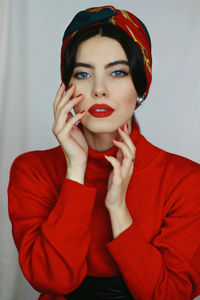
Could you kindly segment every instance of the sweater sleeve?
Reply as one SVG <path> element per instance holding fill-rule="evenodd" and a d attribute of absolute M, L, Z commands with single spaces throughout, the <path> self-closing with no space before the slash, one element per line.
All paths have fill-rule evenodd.
<path fill-rule="evenodd" d="M 164 209 L 165 212 L 162 225 L 158 233 L 150 242 L 145 239 L 140 227 L 134 221 L 131 226 L 112 241 L 107 246 L 110 253 L 118 265 L 126 283 L 135 300 L 181 300 L 187 300 L 192 299 L 200 294 L 200 197 L 200 174 L 199 169 L 185 178 L 171 194 Z"/>
<path fill-rule="evenodd" d="M 56 196 L 51 190 L 52 188 L 40 174 L 38 175 L 30 160 L 23 156 L 19 156 L 14 162 L 11 168 L 8 190 L 9 206 L 9 214 L 11 221 L 13 234 L 16 246 L 19 252 L 19 260 L 21 268 L 26 278 L 37 291 L 44 293 L 67 294 L 77 288 L 83 280 L 87 272 L 87 266 L 86 257 L 88 250 L 90 239 L 90 226 L 92 211 L 96 194 L 96 188 L 90 187 L 68 179 L 63 179 L 63 183 Z"/>

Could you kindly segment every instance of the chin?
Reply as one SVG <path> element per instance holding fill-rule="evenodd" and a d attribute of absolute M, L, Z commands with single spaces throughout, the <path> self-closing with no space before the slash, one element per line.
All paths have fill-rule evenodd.
<path fill-rule="evenodd" d="M 105 120 L 98 120 L 98 122 L 86 120 L 81 120 L 82 125 L 88 130 L 95 133 L 111 133 L 117 130 L 117 123 L 115 127 L 112 121 L 105 122 Z"/>

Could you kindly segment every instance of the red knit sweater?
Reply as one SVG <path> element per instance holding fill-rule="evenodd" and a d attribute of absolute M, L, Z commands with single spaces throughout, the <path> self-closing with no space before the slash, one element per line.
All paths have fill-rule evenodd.
<path fill-rule="evenodd" d="M 47 300 L 60 300 L 64 298 L 60 295 L 69 293 L 78 287 L 86 275 L 103 277 L 121 274 L 135 300 L 146 300 L 150 299 L 163 300 L 188 300 L 200 294 L 200 168 L 199 164 L 177 155 L 166 152 L 152 145 L 141 135 L 137 125 L 130 135 L 136 147 L 136 157 L 134 170 L 127 190 L 126 199 L 127 205 L 134 221 L 132 225 L 113 240 L 109 215 L 104 203 L 106 192 L 108 176 L 112 168 L 111 164 L 105 159 L 104 155 L 115 155 L 117 150 L 115 146 L 107 151 L 99 152 L 89 149 L 87 166 L 84 185 L 65 178 L 66 170 L 66 163 L 62 149 L 58 147 L 44 151 L 35 151 L 23 154 L 16 159 L 12 165 L 8 190 L 9 198 L 9 213 L 13 228 L 13 235 L 19 254 L 19 262 L 24 275 L 34 288 L 42 293 L 40 299 Z"/>

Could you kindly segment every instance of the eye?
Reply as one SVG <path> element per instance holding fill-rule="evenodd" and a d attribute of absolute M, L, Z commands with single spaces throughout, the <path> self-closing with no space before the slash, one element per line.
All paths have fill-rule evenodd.
<path fill-rule="evenodd" d="M 127 72 L 120 70 L 116 70 L 111 73 L 114 77 L 123 77 L 128 75 L 128 72 Z"/>
<path fill-rule="evenodd" d="M 74 74 L 74 78 L 80 79 L 89 78 L 90 76 L 90 74 L 86 72 L 79 72 Z"/>

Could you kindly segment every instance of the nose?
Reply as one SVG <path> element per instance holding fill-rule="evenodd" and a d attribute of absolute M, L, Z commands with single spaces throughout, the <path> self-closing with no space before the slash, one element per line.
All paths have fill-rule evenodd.
<path fill-rule="evenodd" d="M 102 91 L 95 91 L 94 94 L 95 97 L 106 97 L 106 93 Z"/>
<path fill-rule="evenodd" d="M 101 98 L 102 97 L 108 97 L 108 92 L 105 82 L 102 80 L 95 80 L 93 84 L 93 88 L 92 93 L 93 97 L 97 98 L 97 97 Z"/>

